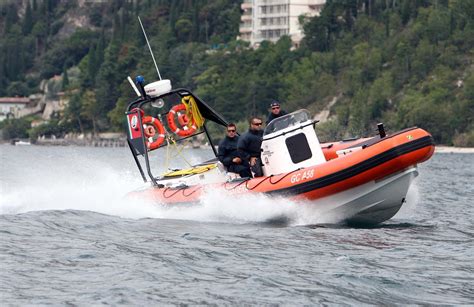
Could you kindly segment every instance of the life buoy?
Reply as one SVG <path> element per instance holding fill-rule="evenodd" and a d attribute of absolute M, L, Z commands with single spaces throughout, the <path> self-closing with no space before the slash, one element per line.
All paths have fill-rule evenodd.
<path fill-rule="evenodd" d="M 180 104 L 174 106 L 169 112 L 167 116 L 167 120 L 169 128 L 176 134 L 183 137 L 189 136 L 193 134 L 197 129 L 195 120 L 191 117 L 192 123 L 191 127 L 188 126 L 189 120 L 186 115 L 181 114 L 182 111 L 186 111 L 186 107 L 184 104 Z M 175 116 L 178 112 L 178 119 L 180 126 L 182 127 L 178 128 L 175 122 Z"/>
<path fill-rule="evenodd" d="M 163 142 L 165 138 L 165 130 L 162 123 L 157 119 L 153 117 L 149 116 L 145 116 L 142 121 L 144 132 L 146 139 L 146 145 L 149 150 L 153 150 L 159 147 Z M 156 140 L 152 139 L 157 136 Z"/>
<path fill-rule="evenodd" d="M 188 124 L 189 120 L 186 114 L 179 114 L 178 117 L 178 121 L 179 125 L 184 126 Z"/>

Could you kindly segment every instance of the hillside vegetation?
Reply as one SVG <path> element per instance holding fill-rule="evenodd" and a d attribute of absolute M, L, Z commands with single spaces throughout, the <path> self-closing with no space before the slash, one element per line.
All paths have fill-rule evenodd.
<path fill-rule="evenodd" d="M 5 121 L 2 125 L 8 136 L 51 134 L 59 136 L 70 131 L 83 132 L 124 131 L 124 111 L 126 103 L 135 96 L 126 80 L 127 75 L 143 75 L 150 83 L 158 78 L 137 20 L 139 14 L 146 29 L 162 76 L 171 79 L 174 87 L 189 87 L 231 121 L 243 121 L 252 114 L 266 114 L 270 101 L 277 98 L 288 112 L 303 107 L 315 112 L 322 111 L 335 96 L 337 101 L 331 109 L 329 121 L 319 125 L 320 133 L 326 140 L 374 133 L 375 122 L 384 122 L 390 132 L 416 125 L 432 133 L 437 143 L 462 146 L 474 146 L 474 1 L 436 0 L 329 0 L 319 17 L 301 19 L 306 37 L 298 48 L 292 48 L 289 37 L 284 37 L 275 44 L 265 42 L 255 51 L 244 42 L 236 40 L 240 18 L 240 1 L 220 0 L 180 1 L 82 1 L 32 0 L 0 3 L 0 96 L 26 95 L 38 92 L 41 81 L 57 75 L 63 76 L 60 84 L 47 83 L 51 88 L 69 93 L 70 101 L 67 109 L 47 124 L 31 129 L 27 123 L 33 118 Z"/>

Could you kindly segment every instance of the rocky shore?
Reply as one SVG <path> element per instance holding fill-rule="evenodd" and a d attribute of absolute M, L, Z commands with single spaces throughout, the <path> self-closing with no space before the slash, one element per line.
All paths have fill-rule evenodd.
<path fill-rule="evenodd" d="M 94 136 L 90 134 L 67 134 L 64 138 L 48 137 L 40 137 L 32 143 L 37 145 L 56 146 L 66 146 L 71 145 L 80 146 L 103 147 L 123 147 L 127 145 L 126 140 L 126 135 L 122 133 L 113 133 L 109 132 L 107 133 L 100 133 Z"/>
<path fill-rule="evenodd" d="M 73 134 L 75 133 L 68 134 L 63 138 L 57 138 L 53 136 L 45 137 L 45 135 L 34 140 L 24 139 L 0 140 L 0 143 L 8 143 L 12 145 L 28 145 L 51 146 L 78 146 L 101 147 L 128 147 L 126 134 L 122 133 L 110 133 L 100 133 L 94 136 L 90 134 L 85 135 L 81 134 Z M 188 140 L 181 144 L 187 148 L 204 148 L 208 145 L 203 136 L 201 135 Z"/>

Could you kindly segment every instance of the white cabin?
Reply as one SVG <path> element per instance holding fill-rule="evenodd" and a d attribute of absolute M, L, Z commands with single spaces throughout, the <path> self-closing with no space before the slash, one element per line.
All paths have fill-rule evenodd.
<path fill-rule="evenodd" d="M 262 154 L 263 172 L 265 176 L 274 175 L 290 172 L 300 168 L 313 166 L 326 162 L 324 155 L 314 128 L 314 122 L 311 118 L 308 110 L 299 110 L 294 112 L 272 120 L 264 130 L 262 145 Z"/>

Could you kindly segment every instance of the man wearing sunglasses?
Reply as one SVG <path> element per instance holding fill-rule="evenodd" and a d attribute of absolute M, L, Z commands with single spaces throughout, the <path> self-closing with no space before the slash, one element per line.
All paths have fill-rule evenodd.
<path fill-rule="evenodd" d="M 247 177 L 251 177 L 250 167 L 247 161 L 240 157 L 240 152 L 237 148 L 239 137 L 236 130 L 236 124 L 231 123 L 227 126 L 226 133 L 226 137 L 219 143 L 218 148 L 218 158 L 223 164 L 226 168 L 228 172 L 238 173 L 242 178 Z"/>
<path fill-rule="evenodd" d="M 255 177 L 262 176 L 263 174 L 261 166 L 261 148 L 263 133 L 263 120 L 259 117 L 252 117 L 249 122 L 250 127 L 248 131 L 240 137 L 238 144 L 238 148 L 240 151 L 243 159 L 247 160 L 253 173 Z"/>
<path fill-rule="evenodd" d="M 274 100 L 270 105 L 270 107 L 271 109 L 266 122 L 267 125 L 274 119 L 282 116 L 287 114 L 288 113 L 283 110 L 282 110 L 279 102 Z"/>

